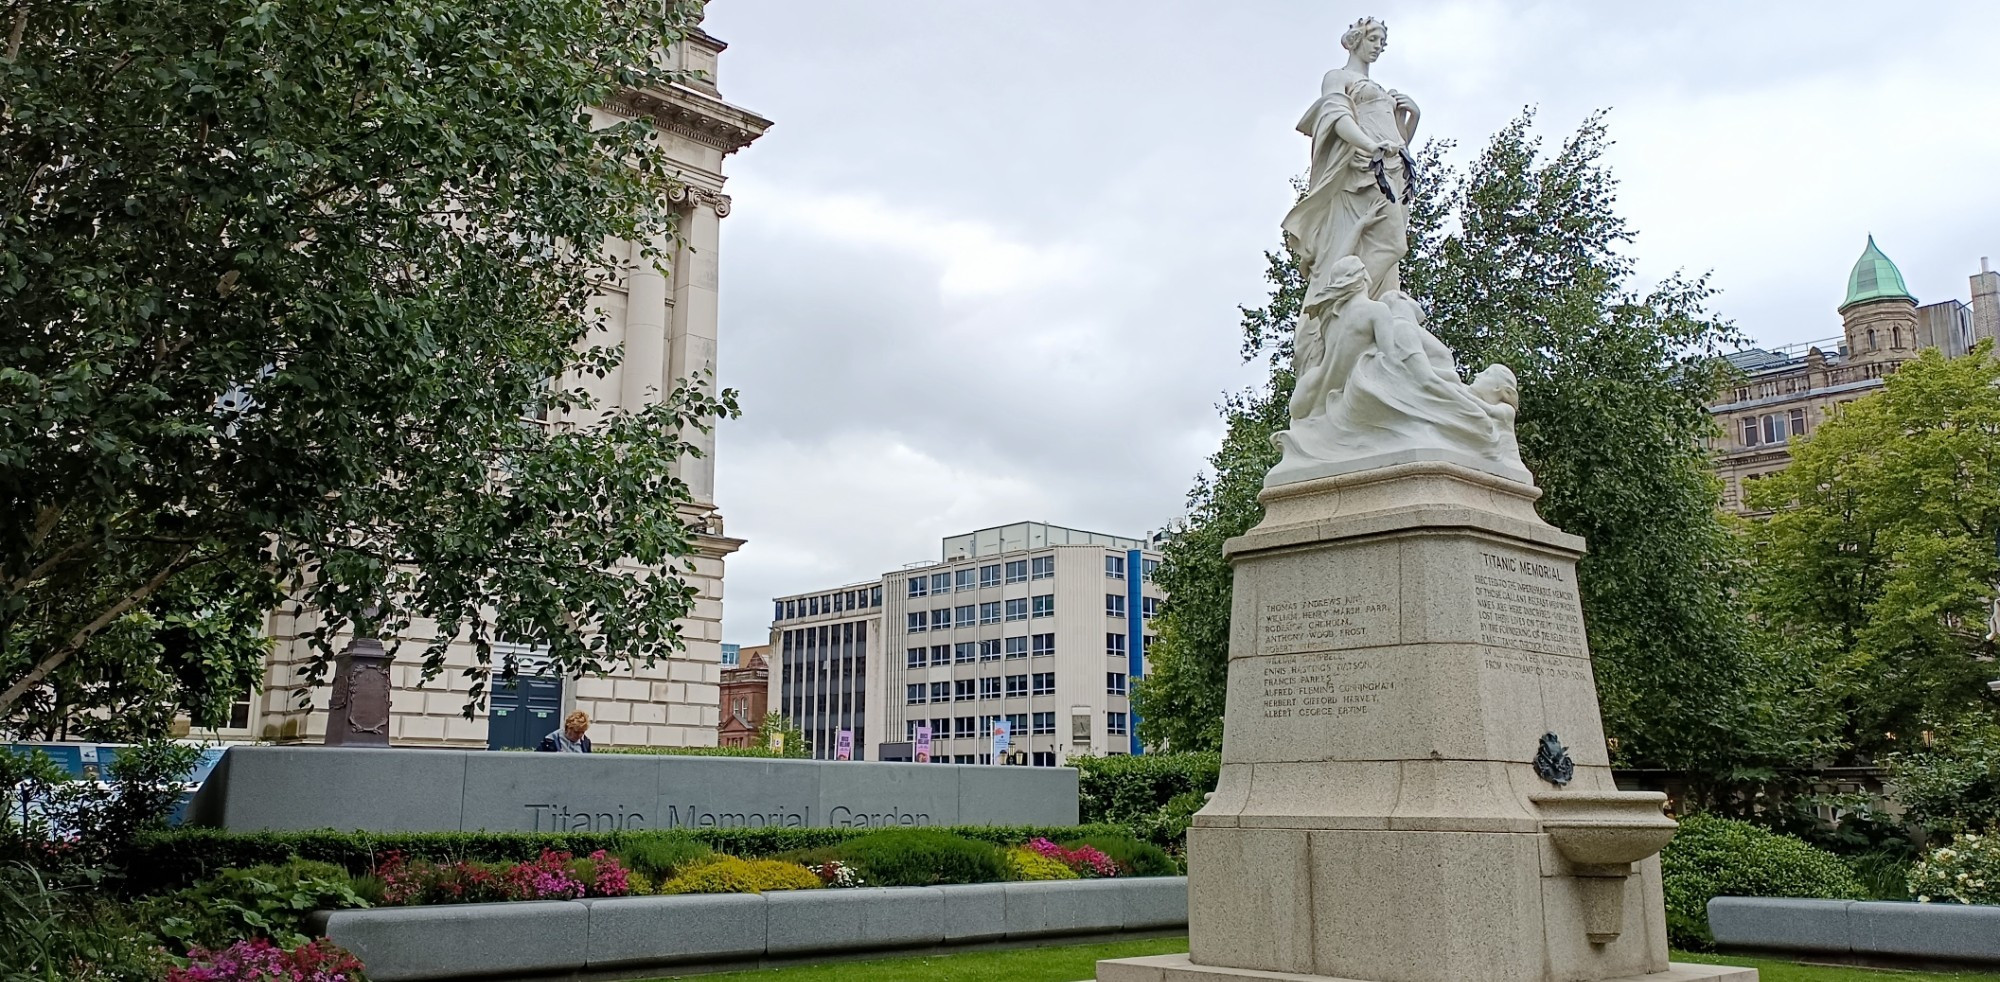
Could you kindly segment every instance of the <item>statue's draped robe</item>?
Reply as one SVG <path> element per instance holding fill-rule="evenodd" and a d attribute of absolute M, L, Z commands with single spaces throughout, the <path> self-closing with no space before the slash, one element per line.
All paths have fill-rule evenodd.
<path fill-rule="evenodd" d="M 1312 159 L 1307 192 L 1281 223 L 1288 245 L 1300 259 L 1307 276 L 1306 308 L 1310 310 L 1327 300 L 1325 277 L 1334 261 L 1345 255 L 1359 256 L 1369 270 L 1375 298 L 1401 287 L 1396 267 L 1407 251 L 1407 212 L 1402 201 L 1392 202 L 1381 193 L 1369 164 L 1373 152 L 1350 143 L 1337 132 L 1337 122 L 1350 118 L 1364 134 L 1400 149 L 1405 144 L 1396 123 L 1394 99 L 1385 88 L 1366 76 L 1340 69 L 1328 75 L 1323 96 L 1302 116 L 1297 128 L 1312 140 Z M 1406 185 L 1401 154 L 1393 150 L 1383 156 L 1384 178 L 1400 198 Z"/>

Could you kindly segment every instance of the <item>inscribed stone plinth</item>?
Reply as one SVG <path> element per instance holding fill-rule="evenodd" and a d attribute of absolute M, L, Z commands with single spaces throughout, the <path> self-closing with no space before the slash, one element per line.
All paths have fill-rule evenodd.
<path fill-rule="evenodd" d="M 1410 463 L 1266 489 L 1266 521 L 1226 547 L 1236 570 L 1223 762 L 1219 786 L 1190 829 L 1190 955 L 1176 964 L 1105 963 L 1101 980 L 1279 978 L 1384 982 L 1564 982 L 1617 979 L 1753 979 L 1738 970 L 1670 967 L 1656 850 L 1672 826 L 1659 814 L 1659 796 L 1617 793 L 1611 775 L 1575 578 L 1584 543 L 1545 524 L 1533 510 L 1536 488 L 1446 461 Z M 1544 734 L 1557 734 L 1571 766 L 1560 786 L 1536 771 Z"/>

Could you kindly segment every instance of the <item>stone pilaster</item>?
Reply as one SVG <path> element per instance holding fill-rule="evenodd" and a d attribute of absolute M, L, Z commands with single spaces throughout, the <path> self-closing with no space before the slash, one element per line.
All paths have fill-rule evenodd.
<path fill-rule="evenodd" d="M 667 341 L 668 350 L 667 371 L 670 386 L 693 380 L 696 373 L 707 372 L 701 388 L 714 392 L 717 355 L 719 264 L 719 222 L 729 213 L 730 201 L 726 195 L 685 186 L 677 196 L 688 204 L 682 215 L 681 238 L 674 265 L 671 325 Z M 714 433 L 693 432 L 688 439 L 703 452 L 701 458 L 683 458 L 680 474 L 697 504 L 714 505 Z"/>
<path fill-rule="evenodd" d="M 656 264 L 668 262 L 669 257 L 663 253 L 649 259 L 642 244 L 632 243 L 628 260 L 634 265 L 628 279 L 627 306 L 624 335 L 624 356 L 621 362 L 620 404 L 632 411 L 660 401 L 666 387 L 668 311 L 667 278 Z"/>

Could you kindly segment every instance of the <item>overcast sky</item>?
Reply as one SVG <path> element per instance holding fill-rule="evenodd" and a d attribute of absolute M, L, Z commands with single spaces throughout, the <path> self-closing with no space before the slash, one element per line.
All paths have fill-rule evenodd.
<path fill-rule="evenodd" d="M 1263 301 L 1262 269 L 1308 148 L 1291 126 L 1344 55 L 1339 34 L 1363 13 L 1386 19 L 1391 42 L 1375 76 L 1420 103 L 1422 137 L 1457 139 L 1461 160 L 1525 106 L 1537 106 L 1540 133 L 1557 142 L 1593 109 L 1608 108 L 1621 209 L 1640 235 L 1632 251 L 1645 275 L 1713 271 L 1718 310 L 1763 345 L 1836 336 L 1846 275 L 1871 232 L 1923 302 L 1967 297 L 1981 255 L 2000 257 L 2000 4 L 1985 0 L 1878 3 L 1298 2 L 1294 0 L 713 0 L 706 28 L 727 43 L 718 78 L 725 98 L 776 121 L 768 135 L 727 162 L 734 211 L 723 224 L 720 376 L 743 394 L 744 415 L 720 433 L 717 495 L 731 534 L 750 540 L 728 563 L 725 640 L 753 645 L 767 639 L 770 597 L 872 578 L 909 562 L 937 559 L 941 536 L 1025 519 L 1137 536 L 1179 516 L 1191 480 L 1220 439 L 1215 403 L 1262 376 L 1238 358 L 1237 306 Z"/>

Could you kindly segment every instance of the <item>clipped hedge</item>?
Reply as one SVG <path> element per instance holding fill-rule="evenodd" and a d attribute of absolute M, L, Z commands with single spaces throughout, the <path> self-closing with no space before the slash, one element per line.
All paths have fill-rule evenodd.
<path fill-rule="evenodd" d="M 707 845 L 711 850 L 749 859 L 834 846 L 881 830 L 865 828 L 753 828 L 684 829 L 613 833 L 447 832 L 397 833 L 319 831 L 238 833 L 206 828 L 178 828 L 140 834 L 118 860 L 126 876 L 121 888 L 131 896 L 175 890 L 206 878 L 220 869 L 284 863 L 293 858 L 330 862 L 358 875 L 371 872 L 383 854 L 394 852 L 408 858 L 446 862 L 462 859 L 496 862 L 535 861 L 546 849 L 584 855 L 601 849 L 616 852 L 635 839 L 680 838 Z M 1037 837 L 1061 841 L 1125 831 L 1109 825 L 1066 827 L 1000 826 L 960 826 L 941 829 L 952 834 L 996 845 L 1016 845 Z"/>
<path fill-rule="evenodd" d="M 1681 819 L 1679 831 L 1661 854 L 1666 913 L 1671 945 L 1684 949 L 1703 949 L 1714 943 L 1707 916 L 1707 901 L 1718 896 L 1824 899 L 1867 899 L 1866 891 L 1850 867 L 1838 857 L 1794 837 L 1771 832 L 1745 822 L 1706 815 L 1694 815 Z"/>
<path fill-rule="evenodd" d="M 1137 836 L 1169 849 L 1179 850 L 1186 830 L 1185 817 L 1200 807 L 1204 795 L 1216 789 L 1221 757 L 1214 751 L 1073 758 L 1067 763 L 1078 768 L 1080 818 L 1085 822 L 1118 824 Z"/>

